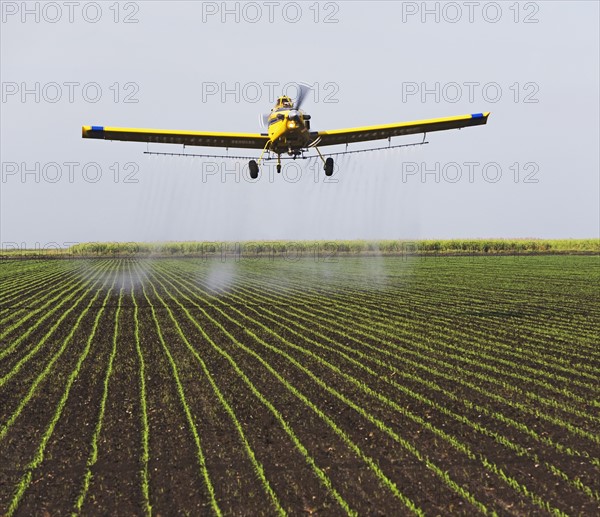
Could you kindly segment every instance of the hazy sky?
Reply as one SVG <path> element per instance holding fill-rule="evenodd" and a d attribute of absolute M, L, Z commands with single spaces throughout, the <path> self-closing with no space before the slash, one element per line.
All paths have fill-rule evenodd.
<path fill-rule="evenodd" d="M 0 242 L 7 247 L 93 241 L 414 238 L 538 237 L 542 238 L 599 237 L 599 2 L 192 2 L 2 2 L 1 45 L 1 125 Z M 312 115 L 312 129 L 330 129 L 492 111 L 487 126 L 428 134 L 429 145 L 339 157 L 333 181 L 326 181 L 321 164 L 314 159 L 287 163 L 279 177 L 272 166 L 264 167 L 258 182 L 248 179 L 246 161 L 144 155 L 147 144 L 81 139 L 82 124 L 171 129 L 260 132 L 259 114 L 268 111 L 282 89 L 293 97 L 297 80 L 315 85 L 303 108 Z M 187 148 L 187 152 L 223 154 L 223 149 Z M 149 150 L 181 152 L 181 147 L 153 145 Z M 393 138 L 392 145 L 419 141 L 421 137 Z M 253 153 L 231 149 L 231 155 Z"/>

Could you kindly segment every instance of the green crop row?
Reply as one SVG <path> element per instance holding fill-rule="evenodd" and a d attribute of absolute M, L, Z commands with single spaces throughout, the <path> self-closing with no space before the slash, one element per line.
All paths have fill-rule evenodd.
<path fill-rule="evenodd" d="M 134 294 L 134 285 L 132 281 L 131 286 L 131 297 L 134 310 L 133 318 L 134 322 L 134 328 L 135 346 L 139 364 L 139 389 L 141 429 L 141 444 L 142 448 L 140 461 L 141 465 L 141 486 L 143 498 L 144 512 L 147 517 L 152 516 L 152 507 L 150 501 L 149 466 L 148 467 L 150 454 L 149 449 L 149 435 L 150 433 L 148 420 L 147 397 L 147 393 L 145 377 L 146 373 L 146 365 L 141 344 L 139 317 L 139 307 Z M 128 269 L 129 277 L 133 278 L 130 264 L 128 264 Z"/>

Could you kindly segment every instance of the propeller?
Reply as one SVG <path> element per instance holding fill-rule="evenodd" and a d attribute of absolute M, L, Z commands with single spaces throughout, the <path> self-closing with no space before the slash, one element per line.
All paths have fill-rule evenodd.
<path fill-rule="evenodd" d="M 311 90 L 310 86 L 304 83 L 298 83 L 298 96 L 295 101 L 294 106 L 295 111 L 300 109 L 302 104 L 306 97 L 307 93 Z"/>
<path fill-rule="evenodd" d="M 266 128 L 268 123 L 268 118 L 270 114 L 268 113 L 262 113 L 264 114 L 259 114 L 259 123 L 261 127 L 262 128 Z"/>

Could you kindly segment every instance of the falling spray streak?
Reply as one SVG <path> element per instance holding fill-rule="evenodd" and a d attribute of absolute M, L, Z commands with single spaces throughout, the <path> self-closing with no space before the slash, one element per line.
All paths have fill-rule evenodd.
<path fill-rule="evenodd" d="M 155 230 L 156 228 L 154 219 L 157 215 L 161 207 L 161 198 L 160 194 L 162 190 L 161 184 L 164 180 L 165 161 L 165 157 L 156 156 L 149 159 L 151 172 L 145 180 L 151 183 L 149 190 L 149 195 L 144 198 L 142 207 L 139 212 L 139 222 L 144 229 L 145 241 L 156 241 L 157 237 Z"/>
<path fill-rule="evenodd" d="M 336 160 L 336 174 L 331 178 L 325 178 L 320 158 L 314 156 L 299 164 L 302 170 L 302 180 L 293 184 L 282 175 L 272 174 L 268 167 L 262 170 L 263 177 L 255 184 L 241 179 L 241 184 L 235 184 L 233 175 L 227 175 L 227 183 L 222 183 L 219 173 L 209 176 L 209 181 L 202 182 L 204 161 L 198 158 L 181 159 L 165 156 L 151 156 L 147 159 L 152 165 L 147 190 L 138 212 L 148 240 L 238 240 L 263 238 L 300 239 L 362 239 L 411 237 L 415 235 L 415 213 L 409 213 L 408 203 L 413 203 L 418 181 L 402 184 L 401 159 L 417 152 L 417 148 L 404 147 L 367 154 L 341 155 Z M 256 215 L 255 220 L 263 212 L 267 215 L 285 214 L 286 219 L 277 218 L 258 225 L 243 214 Z"/>

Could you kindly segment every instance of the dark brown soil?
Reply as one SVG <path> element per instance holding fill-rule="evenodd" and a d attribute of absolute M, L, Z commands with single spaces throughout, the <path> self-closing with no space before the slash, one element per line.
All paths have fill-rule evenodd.
<path fill-rule="evenodd" d="M 455 258 L 420 265 L 409 279 L 405 263 L 386 258 L 387 273 L 373 277 L 360 258 L 346 260 L 323 271 L 315 261 L 281 265 L 257 261 L 215 271 L 215 262 L 191 259 L 138 262 L 122 259 L 85 265 L 63 261 L 14 262 L 25 269 L 14 278 L 15 286 L 46 270 L 50 281 L 7 297 L 14 307 L 0 314 L 0 332 L 15 320 L 17 310 L 30 305 L 67 278 L 89 278 L 107 263 L 109 269 L 98 276 L 103 289 L 89 293 L 56 329 L 48 340 L 0 390 L 0 516 L 7 513 L 22 479 L 27 483 L 14 515 L 65 515 L 74 511 L 89 468 L 91 476 L 81 515 L 140 515 L 145 514 L 141 366 L 136 347 L 134 299 L 138 306 L 140 344 L 144 360 L 149 446 L 149 501 L 153 515 L 211 515 L 213 499 L 224 515 L 275 515 L 277 509 L 244 443 L 245 439 L 283 511 L 292 514 L 343 515 L 343 504 L 363 515 L 405 515 L 409 509 L 382 478 L 428 515 L 474 514 L 478 503 L 501 515 L 544 515 L 556 509 L 569 515 L 600 514 L 600 424 L 597 389 L 589 379 L 600 366 L 593 336 L 600 334 L 598 297 L 592 286 L 600 277 L 600 267 L 588 257 L 543 257 L 491 259 Z M 66 304 L 0 362 L 0 379 L 10 373 L 72 304 Z M 118 319 L 117 349 L 97 445 L 97 459 L 90 463 L 111 352 L 121 286 L 124 292 Z M 59 405 L 101 310 L 99 326 L 62 410 Z M 39 375 L 55 356 L 57 360 L 19 415 L 11 420 Z M 56 355 L 84 307 L 99 294 L 61 356 Z M 32 321 L 12 331 L 0 350 L 29 329 Z M 116 284 L 108 300 L 102 302 L 113 280 Z M 521 373 L 538 368 L 521 379 L 508 373 Z M 559 379 L 571 371 L 571 384 Z"/>

